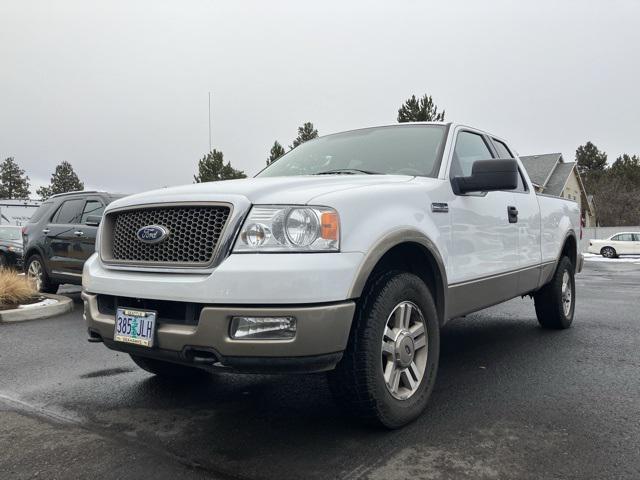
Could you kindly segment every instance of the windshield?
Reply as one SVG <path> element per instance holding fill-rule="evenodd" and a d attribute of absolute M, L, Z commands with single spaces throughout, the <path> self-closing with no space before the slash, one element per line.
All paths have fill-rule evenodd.
<path fill-rule="evenodd" d="M 371 128 L 330 135 L 306 142 L 289 152 L 257 175 L 261 177 L 351 173 L 355 174 L 362 173 L 395 174 L 436 177 L 438 171 L 442 144 L 445 140 L 445 125 L 399 125 L 395 126 Z"/>
<path fill-rule="evenodd" d="M 17 241 L 22 239 L 21 233 L 21 229 L 13 227 L 0 227 L 0 240 L 12 240 Z"/>

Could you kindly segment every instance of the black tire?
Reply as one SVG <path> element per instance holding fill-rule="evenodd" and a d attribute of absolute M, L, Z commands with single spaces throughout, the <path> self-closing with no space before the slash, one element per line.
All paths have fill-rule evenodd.
<path fill-rule="evenodd" d="M 1 252 L 0 253 L 0 269 L 2 269 L 7 268 L 8 264 L 8 262 L 5 254 Z"/>
<path fill-rule="evenodd" d="M 608 247 L 603 247 L 600 252 L 603 257 L 608 258 L 617 258 L 618 256 L 616 250 L 612 247 L 606 246 Z"/>
<path fill-rule="evenodd" d="M 58 290 L 59 284 L 50 279 L 43 260 L 41 256 L 37 254 L 34 254 L 29 257 L 25 267 L 25 273 L 28 278 L 33 278 L 36 283 L 37 290 L 43 293 L 51 293 L 55 294 Z M 39 264 L 41 273 L 39 280 L 36 277 L 37 275 L 34 268 L 36 263 Z"/>
<path fill-rule="evenodd" d="M 150 358 L 132 354 L 130 354 L 131 359 L 141 368 L 146 371 L 161 377 L 177 380 L 191 380 L 199 378 L 204 378 L 209 376 L 207 372 L 198 368 Z"/>
<path fill-rule="evenodd" d="M 575 308 L 575 289 L 574 268 L 571 261 L 568 257 L 563 257 L 559 263 L 551 281 L 541 289 L 534 295 L 534 299 L 537 318 L 542 327 L 548 329 L 566 329 L 570 327 L 573 320 Z M 563 286 L 565 279 L 565 274 L 568 281 L 567 286 L 570 296 L 567 301 L 567 295 L 563 293 Z M 569 307 L 565 309 L 568 300 Z"/>
<path fill-rule="evenodd" d="M 427 404 L 435 383 L 439 357 L 439 325 L 436 307 L 429 289 L 421 279 L 412 273 L 390 272 L 381 276 L 367 287 L 359 301 L 347 348 L 341 361 L 335 370 L 328 373 L 329 386 L 336 401 L 344 406 L 355 416 L 366 422 L 392 429 L 401 427 L 415 419 L 422 413 Z M 382 342 L 387 336 L 385 330 L 393 312 L 402 304 L 411 303 L 421 314 L 426 333 L 426 360 L 422 369 L 423 375 L 411 395 L 405 399 L 399 399 L 393 395 L 384 378 L 383 363 L 390 361 L 384 358 L 396 358 L 396 354 L 392 357 L 386 357 L 382 350 Z M 418 344 L 416 339 L 413 359 L 417 362 Z M 403 373 L 400 382 L 408 380 Z"/>

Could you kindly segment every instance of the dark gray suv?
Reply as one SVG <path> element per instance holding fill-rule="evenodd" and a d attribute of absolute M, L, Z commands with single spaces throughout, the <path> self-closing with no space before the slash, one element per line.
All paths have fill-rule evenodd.
<path fill-rule="evenodd" d="M 23 229 L 24 257 L 24 268 L 26 275 L 34 280 L 40 292 L 55 293 L 59 285 L 64 283 L 81 284 L 83 263 L 94 253 L 97 229 L 106 205 L 123 195 L 94 191 L 82 191 L 55 195 L 46 200 L 36 211 Z"/>

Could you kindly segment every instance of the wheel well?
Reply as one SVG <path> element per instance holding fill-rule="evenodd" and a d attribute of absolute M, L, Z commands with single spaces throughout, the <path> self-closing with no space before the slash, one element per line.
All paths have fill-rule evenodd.
<path fill-rule="evenodd" d="M 566 239 L 562 249 L 560 258 L 565 256 L 569 258 L 575 270 L 576 267 L 577 247 L 576 240 L 574 236 L 570 235 Z"/>
<path fill-rule="evenodd" d="M 24 256 L 25 261 L 35 254 L 38 254 L 39 256 L 39 252 L 37 249 L 33 248 L 33 249 L 28 250 Z"/>
<path fill-rule="evenodd" d="M 380 275 L 391 270 L 400 270 L 412 273 L 416 275 L 423 280 L 431 292 L 435 303 L 438 314 L 440 324 L 444 324 L 445 308 L 445 292 L 443 278 L 436 260 L 433 254 L 425 247 L 419 243 L 411 242 L 406 242 L 397 245 L 388 250 L 380 259 L 373 269 L 367 280 L 367 285 Z"/>
<path fill-rule="evenodd" d="M 31 249 L 27 251 L 23 258 L 24 258 L 24 264 L 23 268 L 26 269 L 28 260 L 34 255 L 38 255 L 42 257 L 41 252 L 36 248 L 31 248 Z M 46 268 L 45 264 L 44 266 L 43 264 L 43 268 Z"/>

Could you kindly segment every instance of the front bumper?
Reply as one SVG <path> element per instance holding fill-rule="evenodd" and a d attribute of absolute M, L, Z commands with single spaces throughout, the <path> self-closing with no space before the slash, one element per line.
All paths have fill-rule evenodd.
<path fill-rule="evenodd" d="M 329 370 L 335 367 L 346 347 L 355 310 L 355 302 L 351 301 L 309 306 L 223 306 L 213 305 L 203 307 L 195 325 L 158 322 L 156 329 L 155 347 L 149 349 L 113 341 L 115 316 L 99 312 L 97 294 L 84 292 L 82 296 L 84 303 L 84 313 L 90 337 L 94 341 L 103 341 L 107 347 L 129 353 L 206 368 L 228 367 L 238 371 L 275 373 L 280 372 L 308 372 Z M 257 316 L 294 316 L 298 320 L 295 338 L 286 340 L 234 340 L 229 335 L 231 317 L 236 315 Z"/>
<path fill-rule="evenodd" d="M 171 273 L 163 270 L 149 271 L 124 270 L 106 267 L 95 254 L 85 263 L 83 273 L 83 287 L 86 291 L 119 296 L 141 296 L 145 298 L 221 305 L 317 304 L 338 302 L 350 298 L 350 292 L 365 255 L 359 252 L 340 252 L 336 253 L 302 253 L 230 254 L 215 270 L 199 273 Z"/>

